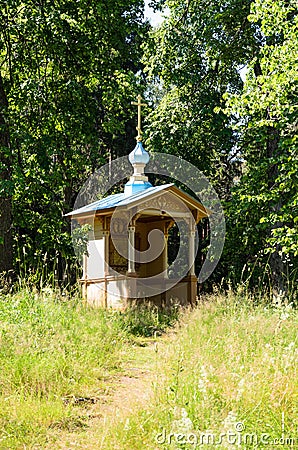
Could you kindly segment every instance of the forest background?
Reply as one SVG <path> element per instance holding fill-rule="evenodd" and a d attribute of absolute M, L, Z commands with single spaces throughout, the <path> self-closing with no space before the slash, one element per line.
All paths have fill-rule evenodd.
<path fill-rule="evenodd" d="M 297 276 L 298 244 L 298 159 L 297 155 L 298 105 L 298 0 L 152 0 L 151 7 L 165 16 L 159 27 L 152 27 L 144 17 L 144 0 L 118 0 L 38 1 L 0 0 L 0 273 L 4 274 L 2 284 L 13 283 L 19 277 L 38 285 L 51 280 L 59 285 L 72 286 L 78 275 L 78 264 L 73 252 L 69 221 L 62 216 L 71 210 L 80 188 L 91 173 L 110 160 L 128 154 L 135 145 L 135 112 L 131 102 L 139 92 L 148 103 L 145 113 L 144 142 L 147 150 L 167 153 L 182 157 L 196 166 L 208 177 L 218 193 L 225 211 L 227 230 L 224 252 L 215 272 L 203 288 L 208 289 L 213 285 L 244 282 L 249 289 L 261 289 L 292 294 Z M 207 223 L 199 230 L 201 236 L 197 271 L 208 246 Z"/>

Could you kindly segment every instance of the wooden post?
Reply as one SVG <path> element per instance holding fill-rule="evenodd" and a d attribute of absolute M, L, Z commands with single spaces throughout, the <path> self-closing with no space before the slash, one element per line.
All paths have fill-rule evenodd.
<path fill-rule="evenodd" d="M 164 242 L 163 259 L 163 269 L 165 273 L 164 276 L 165 279 L 168 279 L 168 233 L 166 230 L 164 233 Z"/>
<path fill-rule="evenodd" d="M 128 229 L 128 274 L 132 274 L 135 273 L 135 226 L 129 226 Z"/>
<path fill-rule="evenodd" d="M 195 239 L 196 233 L 195 229 L 191 225 L 189 236 L 189 265 L 188 286 L 188 300 L 192 306 L 193 305 L 194 305 L 196 301 L 197 291 L 197 278 L 195 274 Z"/>
<path fill-rule="evenodd" d="M 190 232 L 189 239 L 189 264 L 190 268 L 189 271 L 189 275 L 195 275 L 195 235 L 196 235 L 195 231 L 191 230 Z"/>
<path fill-rule="evenodd" d="M 87 264 L 88 258 L 86 253 L 84 253 L 83 256 L 83 278 L 84 282 L 83 285 L 83 289 L 82 296 L 85 303 L 87 302 Z"/>
<path fill-rule="evenodd" d="M 107 287 L 108 283 L 107 278 L 109 275 L 109 245 L 110 233 L 107 229 L 103 231 L 104 245 L 104 307 L 107 308 L 108 304 L 107 291 Z M 106 220 L 105 222 L 105 226 L 107 226 Z"/>
<path fill-rule="evenodd" d="M 109 231 L 105 230 L 107 231 L 103 231 L 104 243 L 104 275 L 107 276 L 109 275 L 109 239 L 110 235 Z"/>

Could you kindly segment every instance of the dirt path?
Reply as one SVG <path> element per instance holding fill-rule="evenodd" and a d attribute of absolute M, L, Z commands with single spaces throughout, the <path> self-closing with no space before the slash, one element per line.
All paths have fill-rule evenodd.
<path fill-rule="evenodd" d="M 99 397 L 94 404 L 90 405 L 80 406 L 84 422 L 88 416 L 86 428 L 79 428 L 70 432 L 59 430 L 54 430 L 50 439 L 55 438 L 54 448 L 61 450 L 85 449 L 92 450 L 106 449 L 110 448 L 108 443 L 110 434 L 116 424 L 122 423 L 124 427 L 129 423 L 129 417 L 133 414 L 140 408 L 145 408 L 152 401 L 154 394 L 154 386 L 160 376 L 160 370 L 157 368 L 160 363 L 160 354 L 164 354 L 167 350 L 176 333 L 171 331 L 171 333 L 148 343 L 145 347 L 136 346 L 133 350 L 130 359 L 124 364 L 124 374 L 119 377 L 112 379 L 109 386 L 104 394 Z M 53 442 L 46 450 L 53 449 Z"/>

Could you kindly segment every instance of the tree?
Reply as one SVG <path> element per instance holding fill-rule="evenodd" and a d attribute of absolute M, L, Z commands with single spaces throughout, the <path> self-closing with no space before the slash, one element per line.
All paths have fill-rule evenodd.
<path fill-rule="evenodd" d="M 153 84 L 152 92 L 160 102 L 149 118 L 148 147 L 181 155 L 196 165 L 208 175 L 224 202 L 227 218 L 227 241 L 220 271 L 216 270 L 218 275 L 238 280 L 247 275 L 253 286 L 259 279 L 262 284 L 265 276 L 276 291 L 285 289 L 285 277 L 297 260 L 297 108 L 297 2 L 283 2 L 279 0 L 255 1 L 242 0 L 216 1 L 194 0 L 185 2 L 181 0 L 157 0 L 152 2 L 156 8 L 168 8 L 168 16 L 162 25 L 154 32 L 147 48 L 146 59 L 148 72 Z M 244 87 L 239 74 L 241 66 L 247 73 Z"/>
<path fill-rule="evenodd" d="M 241 159 L 239 155 L 238 134 L 233 130 L 231 112 L 225 112 L 226 100 L 223 95 L 228 92 L 241 94 L 243 85 L 239 70 L 258 53 L 262 37 L 257 25 L 248 21 L 247 17 L 250 11 L 251 0 L 208 1 L 204 0 L 184 1 L 183 0 L 154 2 L 156 8 L 168 8 L 167 17 L 160 27 L 153 31 L 145 52 L 146 62 L 146 70 L 153 86 L 151 91 L 157 100 L 157 106 L 148 119 L 146 147 L 154 150 L 177 154 L 191 162 L 207 175 L 225 204 L 231 201 L 231 191 L 236 177 L 240 176 Z M 232 254 L 226 253 L 221 266 L 217 268 L 216 275 L 218 281 L 223 277 L 232 276 L 231 265 Z"/>
<path fill-rule="evenodd" d="M 270 280 L 275 291 L 283 291 L 288 290 L 285 281 L 289 279 L 291 268 L 297 262 L 298 250 L 298 233 L 297 229 L 298 197 L 297 189 L 298 183 L 297 128 L 298 43 L 298 25 L 297 4 L 278 0 L 257 1 L 253 3 L 249 19 L 251 23 L 259 23 L 264 42 L 258 56 L 248 64 L 248 71 L 242 94 L 229 95 L 229 103 L 232 111 L 239 119 L 237 126 L 240 137 L 239 144 L 242 148 L 242 155 L 245 160 L 244 174 L 234 193 L 232 212 L 235 226 L 238 230 L 243 227 L 243 218 L 246 226 L 250 231 L 254 228 L 253 240 L 255 244 L 253 259 L 259 258 L 262 264 L 269 254 Z"/>
<path fill-rule="evenodd" d="M 7 121 L 7 113 L 8 103 L 6 94 L 4 89 L 2 76 L 0 72 L 0 273 L 5 273 L 5 278 L 12 271 L 13 267 L 12 240 L 12 183 L 11 179 L 12 173 L 12 164 L 10 150 L 10 144 L 9 127 Z"/>
<path fill-rule="evenodd" d="M 80 0 L 76 2 L 61 1 L 57 4 L 47 0 L 34 1 L 2 0 L 0 4 L 0 30 L 1 35 L 0 62 L 3 82 L 1 112 L 6 121 L 5 128 L 1 128 L 2 141 L 7 141 L 1 152 L 1 163 L 6 157 L 6 171 L 1 170 L 2 187 L 9 195 L 8 203 L 13 200 L 15 255 L 23 268 L 27 264 L 35 273 L 37 268 L 46 266 L 51 270 L 58 264 L 60 273 L 71 260 L 72 252 L 69 225 L 62 215 L 71 209 L 76 195 L 82 183 L 95 168 L 104 162 L 114 147 L 114 156 L 126 150 L 129 143 L 127 137 L 132 110 L 130 106 L 131 99 L 141 87 L 137 75 L 140 69 L 140 43 L 148 25 L 143 23 L 143 0 L 97 2 Z M 1 214 L 5 213 L 11 223 L 9 209 L 1 203 Z M 2 99 L 6 99 L 4 116 Z"/>
<path fill-rule="evenodd" d="M 236 165 L 233 157 L 235 142 L 235 136 L 230 125 L 230 117 L 219 109 L 215 113 L 214 108 L 224 106 L 223 94 L 228 91 L 241 93 L 242 81 L 238 69 L 250 59 L 258 47 L 258 29 L 247 21 L 251 1 L 229 0 L 228 2 L 216 1 L 209 2 L 204 0 L 188 1 L 177 0 L 169 2 L 154 2 L 169 8 L 169 14 L 159 28 L 153 32 L 147 48 L 146 59 L 147 65 L 146 69 L 153 82 L 162 85 L 162 96 L 160 102 L 149 118 L 148 137 L 147 143 L 149 147 L 181 155 L 193 162 L 214 181 L 222 197 L 229 197 L 229 191 L 235 173 L 234 169 Z"/>

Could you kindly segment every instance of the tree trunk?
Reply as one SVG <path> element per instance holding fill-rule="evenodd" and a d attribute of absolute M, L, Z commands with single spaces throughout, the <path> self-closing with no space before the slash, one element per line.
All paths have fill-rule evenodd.
<path fill-rule="evenodd" d="M 276 294 L 284 293 L 284 287 L 285 285 L 284 280 L 285 270 L 285 266 L 281 252 L 281 246 L 277 244 L 274 251 L 271 256 L 269 262 L 271 270 L 272 284 L 273 292 Z M 280 137 L 279 132 L 276 128 L 272 127 L 268 127 L 267 132 L 267 158 L 278 157 L 278 149 L 279 141 Z M 269 163 L 268 172 L 268 189 L 271 190 L 278 176 L 278 163 L 272 164 Z M 282 202 L 281 198 L 270 206 L 273 213 L 278 213 L 282 206 Z M 271 237 L 273 230 L 283 225 L 279 222 L 271 223 L 268 233 Z"/>
<path fill-rule="evenodd" d="M 6 276 L 10 277 L 13 266 L 12 237 L 12 182 L 11 178 L 12 172 L 12 166 L 9 133 L 9 128 L 7 123 L 6 116 L 8 105 L 7 97 L 3 85 L 3 80 L 0 72 L 0 274 L 4 272 Z"/>

